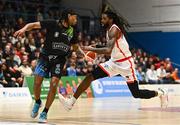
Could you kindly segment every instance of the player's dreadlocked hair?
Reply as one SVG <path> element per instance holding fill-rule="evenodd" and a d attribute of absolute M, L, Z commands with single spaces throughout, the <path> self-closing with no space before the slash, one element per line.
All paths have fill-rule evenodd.
<path fill-rule="evenodd" d="M 123 18 L 116 13 L 109 10 L 106 11 L 102 13 L 105 14 L 111 19 L 113 19 L 113 23 L 117 25 L 125 35 L 126 32 L 126 28 L 127 30 L 129 26 L 130 27 L 129 23 Z"/>
<path fill-rule="evenodd" d="M 60 18 L 59 21 L 66 20 L 64 21 L 68 22 L 68 14 L 73 15 L 77 15 L 77 14 L 74 10 L 70 9 L 66 9 L 64 10 L 63 10 Z"/>

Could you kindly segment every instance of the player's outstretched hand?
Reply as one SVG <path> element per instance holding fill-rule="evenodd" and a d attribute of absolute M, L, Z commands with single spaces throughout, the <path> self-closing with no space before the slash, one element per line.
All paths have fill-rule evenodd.
<path fill-rule="evenodd" d="M 25 29 L 23 28 L 15 32 L 13 36 L 16 37 L 20 37 L 25 33 Z"/>

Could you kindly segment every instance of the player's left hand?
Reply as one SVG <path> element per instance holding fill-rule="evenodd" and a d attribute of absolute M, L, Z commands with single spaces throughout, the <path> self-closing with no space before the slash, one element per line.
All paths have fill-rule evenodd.
<path fill-rule="evenodd" d="M 80 48 L 84 51 L 92 51 L 93 47 L 89 46 L 83 46 Z"/>

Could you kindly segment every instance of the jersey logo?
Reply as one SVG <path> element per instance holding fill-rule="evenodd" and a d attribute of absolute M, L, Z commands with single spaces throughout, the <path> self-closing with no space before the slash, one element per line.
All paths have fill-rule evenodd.
<path fill-rule="evenodd" d="M 54 37 L 59 37 L 59 32 L 55 32 L 54 35 Z"/>
<path fill-rule="evenodd" d="M 59 56 L 54 55 L 50 55 L 48 56 L 49 60 L 51 60 L 55 59 Z"/>
<path fill-rule="evenodd" d="M 68 36 L 66 33 L 62 33 L 63 35 Z"/>
<path fill-rule="evenodd" d="M 55 72 L 56 74 L 60 74 L 60 64 L 56 64 Z"/>
<path fill-rule="evenodd" d="M 52 42 L 52 49 L 56 49 L 61 50 L 65 52 L 68 52 L 70 48 L 69 46 L 63 43 Z"/>

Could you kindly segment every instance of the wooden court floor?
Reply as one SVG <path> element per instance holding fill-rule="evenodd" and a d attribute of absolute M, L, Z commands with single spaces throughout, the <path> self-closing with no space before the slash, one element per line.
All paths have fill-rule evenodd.
<path fill-rule="evenodd" d="M 159 108 L 145 108 L 142 110 L 138 110 L 141 106 L 140 100 L 135 99 L 131 98 L 124 97 L 122 98 L 107 98 L 85 99 L 79 99 L 72 111 L 66 112 L 61 105 L 58 100 L 55 100 L 49 112 L 48 117 L 48 125 L 180 125 L 180 108 L 176 107 L 171 108 L 163 110 Z M 30 114 L 32 103 L 18 102 L 11 102 L 9 103 L 0 101 L 0 125 L 38 125 L 37 118 L 35 119 L 30 118 Z M 148 103 L 151 103 L 151 100 L 148 100 Z M 154 101 L 152 101 L 153 106 Z"/>

